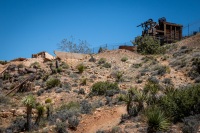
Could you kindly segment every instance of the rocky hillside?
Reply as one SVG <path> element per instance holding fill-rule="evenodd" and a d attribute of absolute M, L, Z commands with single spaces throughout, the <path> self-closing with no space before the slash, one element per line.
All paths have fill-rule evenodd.
<path fill-rule="evenodd" d="M 125 50 L 119 50 L 107 51 L 93 55 L 93 59 L 89 56 L 83 60 L 51 61 L 46 61 L 41 58 L 33 58 L 22 61 L 13 61 L 6 63 L 1 62 L 0 67 L 0 132 L 6 133 L 17 132 L 23 132 L 27 130 L 27 124 L 26 120 L 27 114 L 27 103 L 23 104 L 23 99 L 33 95 L 35 100 L 32 112 L 31 127 L 32 132 L 45 132 L 52 133 L 56 132 L 87 133 L 125 133 L 143 133 L 147 132 L 149 127 L 147 118 L 144 115 L 145 109 L 151 105 L 147 100 L 143 110 L 134 116 L 128 116 L 126 100 L 122 100 L 125 95 L 129 92 L 130 88 L 135 88 L 138 92 L 143 92 L 145 88 L 148 88 L 148 83 L 152 83 L 159 86 L 155 95 L 157 99 L 164 97 L 169 89 L 177 90 L 200 83 L 200 52 L 200 34 L 173 44 L 165 45 L 166 53 L 161 55 L 143 55 Z M 177 122 L 172 122 L 166 132 L 179 133 L 186 131 L 187 123 L 178 119 Z M 195 120 L 196 123 L 200 122 L 199 116 L 192 118 L 196 115 L 191 114 L 184 118 Z M 188 125 L 192 128 L 187 129 L 192 131 L 195 127 L 200 133 L 199 123 L 194 125 Z M 134 107 L 138 103 L 133 101 Z M 40 111 L 41 117 L 37 117 Z"/>

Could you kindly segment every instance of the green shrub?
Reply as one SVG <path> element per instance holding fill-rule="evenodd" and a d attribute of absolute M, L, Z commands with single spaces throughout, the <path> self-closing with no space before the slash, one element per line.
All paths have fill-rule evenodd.
<path fill-rule="evenodd" d="M 31 64 L 30 67 L 40 68 L 40 66 L 39 62 L 35 62 Z"/>
<path fill-rule="evenodd" d="M 200 90 L 200 84 L 196 84 L 198 85 L 195 85 L 180 89 L 177 89 L 173 91 L 170 91 L 166 92 L 166 96 L 162 97 L 160 101 L 159 102 L 160 107 L 164 110 L 169 117 L 171 117 L 174 122 L 180 121 L 185 117 L 189 116 L 192 111 L 194 115 L 200 113 L 200 96 L 199 98 Z"/>
<path fill-rule="evenodd" d="M 0 60 L 0 64 L 3 65 L 7 64 L 9 62 Z"/>
<path fill-rule="evenodd" d="M 48 98 L 45 100 L 45 103 L 52 103 L 52 99 Z"/>
<path fill-rule="evenodd" d="M 67 126 L 66 122 L 59 122 L 57 123 L 56 124 L 55 130 L 58 132 L 56 133 L 68 133 L 66 129 L 67 127 Z"/>
<path fill-rule="evenodd" d="M 83 78 L 82 80 L 81 78 L 81 83 L 79 84 L 83 85 L 86 85 L 87 83 L 87 78 Z"/>
<path fill-rule="evenodd" d="M 157 74 L 162 76 L 167 73 L 170 73 L 170 69 L 169 66 L 164 66 L 166 65 L 162 66 L 164 65 L 158 65 L 153 69 L 157 71 Z"/>
<path fill-rule="evenodd" d="M 122 57 L 121 60 L 123 62 L 125 62 L 129 59 L 126 57 Z"/>
<path fill-rule="evenodd" d="M 46 83 L 47 88 L 49 88 L 49 89 L 60 85 L 61 84 L 60 80 L 56 78 L 51 78 L 53 79 L 49 79 Z"/>
<path fill-rule="evenodd" d="M 21 62 L 19 65 L 18 63 L 18 68 L 23 68 L 24 66 Z"/>
<path fill-rule="evenodd" d="M 78 69 L 79 73 L 83 73 L 83 72 L 86 68 L 83 64 L 79 64 L 75 67 Z"/>
<path fill-rule="evenodd" d="M 135 64 L 131 65 L 134 67 L 132 68 L 137 68 L 142 67 L 142 64 L 140 62 L 139 64 Z"/>
<path fill-rule="evenodd" d="M 102 64 L 106 63 L 106 59 L 104 58 L 100 58 L 98 62 L 98 64 Z"/>
<path fill-rule="evenodd" d="M 148 108 L 145 112 L 145 115 L 147 119 L 148 128 L 147 131 L 149 133 L 153 133 L 159 131 L 164 131 L 168 129 L 170 125 L 170 124 L 169 120 L 165 117 L 164 113 L 157 107 L 150 107 L 152 108 Z"/>
<path fill-rule="evenodd" d="M 147 36 L 141 37 L 143 36 L 139 36 L 135 39 L 135 43 L 137 46 L 137 52 L 144 54 L 159 54 L 160 48 L 160 44 L 159 40 L 154 39 L 152 36 Z"/>
<path fill-rule="evenodd" d="M 78 126 L 79 122 L 78 118 L 75 116 L 73 116 L 68 119 L 69 128 L 74 129 L 72 130 L 76 130 L 77 126 Z"/>
<path fill-rule="evenodd" d="M 66 104 L 62 104 L 59 109 L 60 110 L 66 110 L 64 109 L 71 110 L 79 110 L 80 108 L 80 103 L 75 101 L 72 101 Z"/>
<path fill-rule="evenodd" d="M 61 67 L 64 69 L 68 69 L 69 67 L 69 65 L 67 63 L 63 62 L 62 61 Z"/>
<path fill-rule="evenodd" d="M 111 68 L 111 63 L 109 63 L 107 62 L 103 64 L 103 67 L 107 68 Z"/>
<path fill-rule="evenodd" d="M 98 82 L 92 85 L 90 94 L 93 95 L 105 95 L 107 90 L 113 90 L 117 92 L 115 93 L 119 92 L 119 88 L 117 83 L 111 83 L 107 81 L 103 82 L 102 81 Z"/>

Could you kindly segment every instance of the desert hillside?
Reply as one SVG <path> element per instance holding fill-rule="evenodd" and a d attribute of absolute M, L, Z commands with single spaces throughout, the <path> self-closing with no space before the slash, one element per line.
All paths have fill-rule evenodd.
<path fill-rule="evenodd" d="M 200 119 L 199 117 L 200 107 L 195 107 L 200 105 L 200 92 L 198 84 L 200 81 L 200 34 L 191 37 L 172 44 L 167 44 L 164 46 L 166 50 L 165 54 L 153 55 L 142 55 L 136 52 L 121 49 L 109 51 L 105 51 L 91 56 L 89 54 L 82 59 L 52 60 L 45 60 L 42 58 L 32 58 L 21 61 L 12 61 L 5 63 L 1 61 L 0 68 L 0 133 L 25 132 L 27 112 L 27 108 L 31 106 L 24 99 L 30 96 L 34 96 L 34 105 L 32 109 L 32 117 L 31 121 L 32 132 L 51 133 L 57 132 L 61 133 L 65 132 L 74 133 L 146 133 L 149 127 L 147 118 L 145 113 L 148 108 L 163 102 L 163 98 L 171 92 L 179 94 L 179 90 L 183 90 L 196 85 L 197 91 L 191 92 L 191 96 L 195 93 L 194 95 L 196 102 L 194 109 L 187 114 L 187 109 L 183 114 L 185 116 L 178 116 L 169 117 L 171 122 L 168 128 L 165 132 L 176 133 L 180 133 L 188 131 L 192 133 L 196 131 L 200 132 Z M 130 100 L 129 93 L 133 94 L 131 104 L 132 107 L 137 107 L 132 114 L 127 111 L 127 106 Z M 180 102 L 180 106 L 189 107 L 189 103 Z M 140 102 L 142 100 L 142 109 L 139 108 Z M 138 98 L 141 93 L 141 99 Z M 169 107 L 175 106 L 171 104 Z M 41 115 L 38 117 L 39 111 Z M 190 123 L 195 122 L 195 124 Z"/>

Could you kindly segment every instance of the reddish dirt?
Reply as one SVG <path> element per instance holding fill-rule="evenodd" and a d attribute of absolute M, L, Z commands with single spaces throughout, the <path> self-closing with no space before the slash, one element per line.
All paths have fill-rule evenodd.
<path fill-rule="evenodd" d="M 99 129 L 104 130 L 110 129 L 115 126 L 120 122 L 121 115 L 126 113 L 126 107 L 124 106 L 117 106 L 117 107 L 105 109 L 98 109 L 93 113 L 95 114 L 89 115 L 85 115 L 83 116 L 79 125 L 74 133 L 94 133 L 99 130 Z"/>

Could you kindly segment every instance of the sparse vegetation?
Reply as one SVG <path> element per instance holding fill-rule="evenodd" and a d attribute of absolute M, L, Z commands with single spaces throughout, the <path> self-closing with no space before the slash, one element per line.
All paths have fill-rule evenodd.
<path fill-rule="evenodd" d="M 128 57 L 122 57 L 121 60 L 122 62 L 126 62 L 128 59 Z"/>
<path fill-rule="evenodd" d="M 112 90 L 116 93 L 120 92 L 119 91 L 119 88 L 117 83 L 113 83 L 105 81 L 106 82 L 100 82 L 102 81 L 98 82 L 92 85 L 90 95 L 105 95 L 107 90 Z"/>
<path fill-rule="evenodd" d="M 159 40 L 154 39 L 152 36 L 147 36 L 141 37 L 143 36 L 139 36 L 135 39 L 135 43 L 137 46 L 137 52 L 144 54 L 159 54 L 160 52 L 160 44 Z"/>
<path fill-rule="evenodd" d="M 106 58 L 100 58 L 98 62 L 98 64 L 102 64 L 106 63 Z"/>
<path fill-rule="evenodd" d="M 149 133 L 153 133 L 159 131 L 165 131 L 169 128 L 170 124 L 169 119 L 168 121 L 167 117 L 165 117 L 164 113 L 157 107 L 150 107 L 152 108 L 148 108 L 145 112 L 145 115 L 147 119 L 148 128 L 147 131 Z"/>
<path fill-rule="evenodd" d="M 102 66 L 106 68 L 111 68 L 111 63 L 106 62 L 106 64 L 105 62 Z"/>
<path fill-rule="evenodd" d="M 83 72 L 86 68 L 83 64 L 79 64 L 75 67 L 77 68 L 79 73 L 83 73 Z"/>
<path fill-rule="evenodd" d="M 59 79 L 55 78 L 50 78 L 52 79 L 49 79 L 46 83 L 47 88 L 50 89 L 54 87 L 59 86 L 61 83 Z"/>

